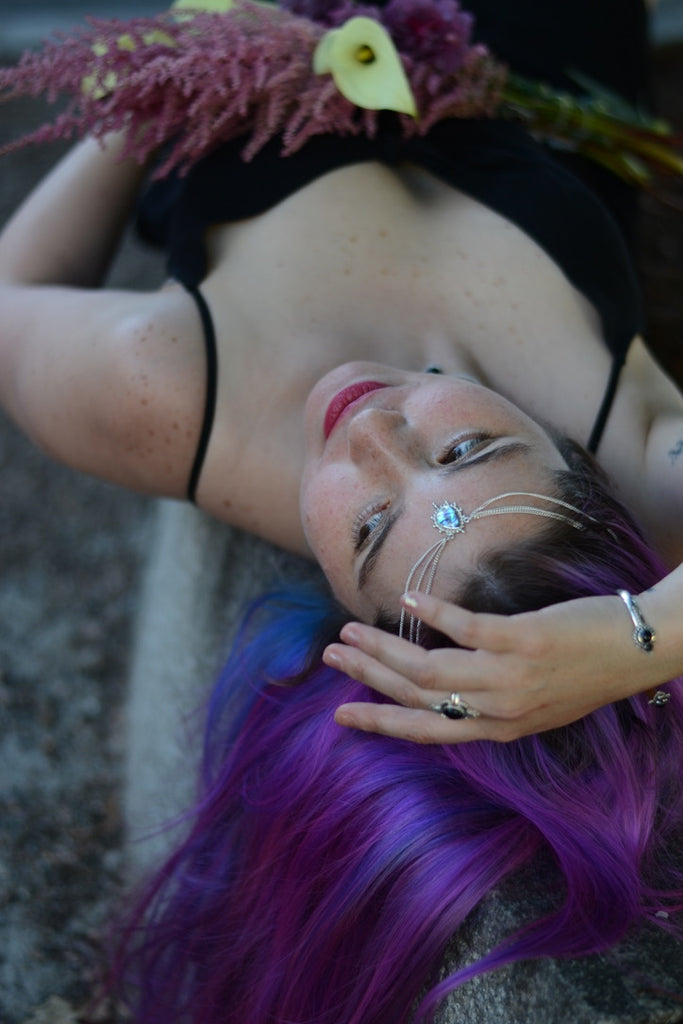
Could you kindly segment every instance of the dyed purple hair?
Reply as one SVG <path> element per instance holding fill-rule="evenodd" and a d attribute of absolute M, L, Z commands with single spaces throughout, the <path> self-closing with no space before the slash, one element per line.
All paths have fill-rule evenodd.
<path fill-rule="evenodd" d="M 344 701 L 380 699 L 309 655 L 329 628 L 329 597 L 274 595 L 254 608 L 211 699 L 199 799 L 188 821 L 188 837 L 143 891 L 124 936 L 115 969 L 119 980 L 130 981 L 135 1020 L 149 1024 L 273 1024 L 398 1024 L 430 1020 L 446 993 L 478 973 L 525 957 L 582 955 L 606 950 L 643 918 L 673 930 L 672 920 L 654 916 L 683 907 L 683 879 L 670 857 L 683 816 L 680 792 L 683 708 L 677 683 L 666 709 L 650 708 L 644 696 L 610 705 L 565 728 L 502 745 L 490 742 L 430 747 L 344 729 L 333 722 L 333 709 Z M 608 496 L 598 475 L 579 468 L 560 487 L 607 528 L 579 533 L 557 523 L 517 550 L 488 558 L 465 587 L 466 601 L 510 611 L 623 587 L 639 592 L 665 574 L 624 511 Z M 439 982 L 438 972 L 445 949 L 467 916 L 506 875 L 544 856 L 552 862 L 548 893 L 559 893 L 553 910 L 477 961 Z M 523 564 L 525 588 L 516 570 Z"/>

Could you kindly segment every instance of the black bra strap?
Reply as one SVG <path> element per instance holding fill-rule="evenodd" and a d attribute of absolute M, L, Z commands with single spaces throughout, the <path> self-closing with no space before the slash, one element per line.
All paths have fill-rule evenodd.
<path fill-rule="evenodd" d="M 206 356 L 206 389 L 203 422 L 194 460 L 188 481 L 187 498 L 194 503 L 199 479 L 211 435 L 214 420 L 216 403 L 218 361 L 215 329 L 210 309 L 198 287 L 183 284 L 188 293 L 195 301 L 201 320 Z"/>
<path fill-rule="evenodd" d="M 625 361 L 628 346 L 624 346 L 623 354 L 619 356 L 614 356 L 605 392 L 587 444 L 587 449 L 591 454 L 595 455 L 599 446 L 616 393 L 620 375 Z"/>

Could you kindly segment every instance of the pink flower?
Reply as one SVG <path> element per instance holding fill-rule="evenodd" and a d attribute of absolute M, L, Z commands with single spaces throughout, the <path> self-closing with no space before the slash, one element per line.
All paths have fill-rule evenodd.
<path fill-rule="evenodd" d="M 471 34 L 474 20 L 472 15 L 462 10 L 456 0 L 391 0 L 381 13 L 383 23 L 390 33 L 398 50 L 419 61 L 425 61 L 444 74 L 453 74 L 461 68 L 468 54 Z"/>

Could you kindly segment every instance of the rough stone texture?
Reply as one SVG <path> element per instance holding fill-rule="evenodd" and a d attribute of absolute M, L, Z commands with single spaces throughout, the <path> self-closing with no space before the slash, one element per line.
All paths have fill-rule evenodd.
<path fill-rule="evenodd" d="M 92 1019 L 84 1010 L 101 956 L 101 932 L 119 893 L 122 871 L 122 791 L 125 693 L 131 647 L 135 649 L 131 702 L 143 692 L 152 697 L 162 749 L 155 749 L 152 732 L 134 703 L 128 762 L 135 786 L 128 789 L 127 804 L 138 837 L 153 823 L 139 808 L 159 793 L 156 755 L 164 758 L 161 779 L 179 777 L 187 785 L 191 737 L 181 717 L 171 724 L 158 718 L 177 702 L 172 687 L 188 685 L 185 707 L 194 708 L 222 653 L 240 600 L 273 576 L 294 571 L 295 565 L 266 546 L 208 522 L 201 514 L 174 503 L 152 503 L 53 466 L 3 420 L 0 424 L 0 1018 L 1 1024 L 73 1024 Z M 445 1008 L 441 1024 L 669 1024 L 683 1020 L 681 949 L 653 930 L 622 946 L 614 955 L 561 964 L 548 960 L 513 967 L 470 983 Z M 683 381 L 683 287 L 683 216 L 646 199 L 641 261 L 650 313 L 650 340 L 679 381 Z M 521 883 L 493 896 L 459 937 L 453 958 L 477 956 L 528 915 L 533 890 Z M 26 151 L 0 163 L 0 221 L 59 153 L 54 149 Z M 658 92 L 662 111 L 683 126 L 683 53 L 673 46 L 657 55 Z M 144 287 L 160 279 L 157 262 L 127 242 L 112 279 L 121 286 Z M 41 117 L 41 109 L 27 102 L 0 109 L 0 134 L 10 138 Z M 133 845 L 136 866 L 158 853 L 154 839 Z M 115 1007 L 103 1008 L 98 1018 L 102 1023 L 123 1020 Z M 149 665 L 162 666 L 150 679 Z"/>
<path fill-rule="evenodd" d="M 36 1024 L 70 1022 L 91 988 L 93 972 L 101 960 L 100 935 L 120 883 L 121 849 L 120 776 L 123 741 L 122 710 L 129 652 L 130 626 L 137 610 L 139 565 L 148 533 L 149 502 L 94 480 L 82 478 L 50 462 L 3 419 L 0 423 L 0 1022 L 18 1024 L 35 1018 Z M 0 163 L 0 220 L 4 221 L 23 194 L 57 156 L 57 146 L 52 150 L 27 152 Z M 123 285 L 155 278 L 154 266 L 127 246 L 115 278 Z M 0 108 L 0 131 L 9 138 L 38 115 L 31 103 Z"/>
<path fill-rule="evenodd" d="M 438 1015 L 435 1024 L 677 1024 L 683 1020 L 683 945 L 652 925 L 640 929 L 608 953 L 570 960 L 545 958 L 513 964 L 489 974 L 480 975 L 451 994 Z M 461 965 L 475 961 L 523 925 L 552 910 L 547 881 L 551 869 L 527 870 L 494 891 L 472 916 L 448 950 L 442 971 L 443 976 Z"/>

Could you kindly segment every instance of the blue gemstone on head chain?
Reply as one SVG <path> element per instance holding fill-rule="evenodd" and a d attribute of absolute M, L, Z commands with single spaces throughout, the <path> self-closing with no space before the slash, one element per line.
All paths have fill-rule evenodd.
<path fill-rule="evenodd" d="M 458 506 L 452 503 L 445 502 L 440 505 L 434 505 L 435 510 L 432 516 L 432 520 L 434 525 L 439 531 L 448 535 L 463 531 L 467 520 L 462 509 Z"/>

